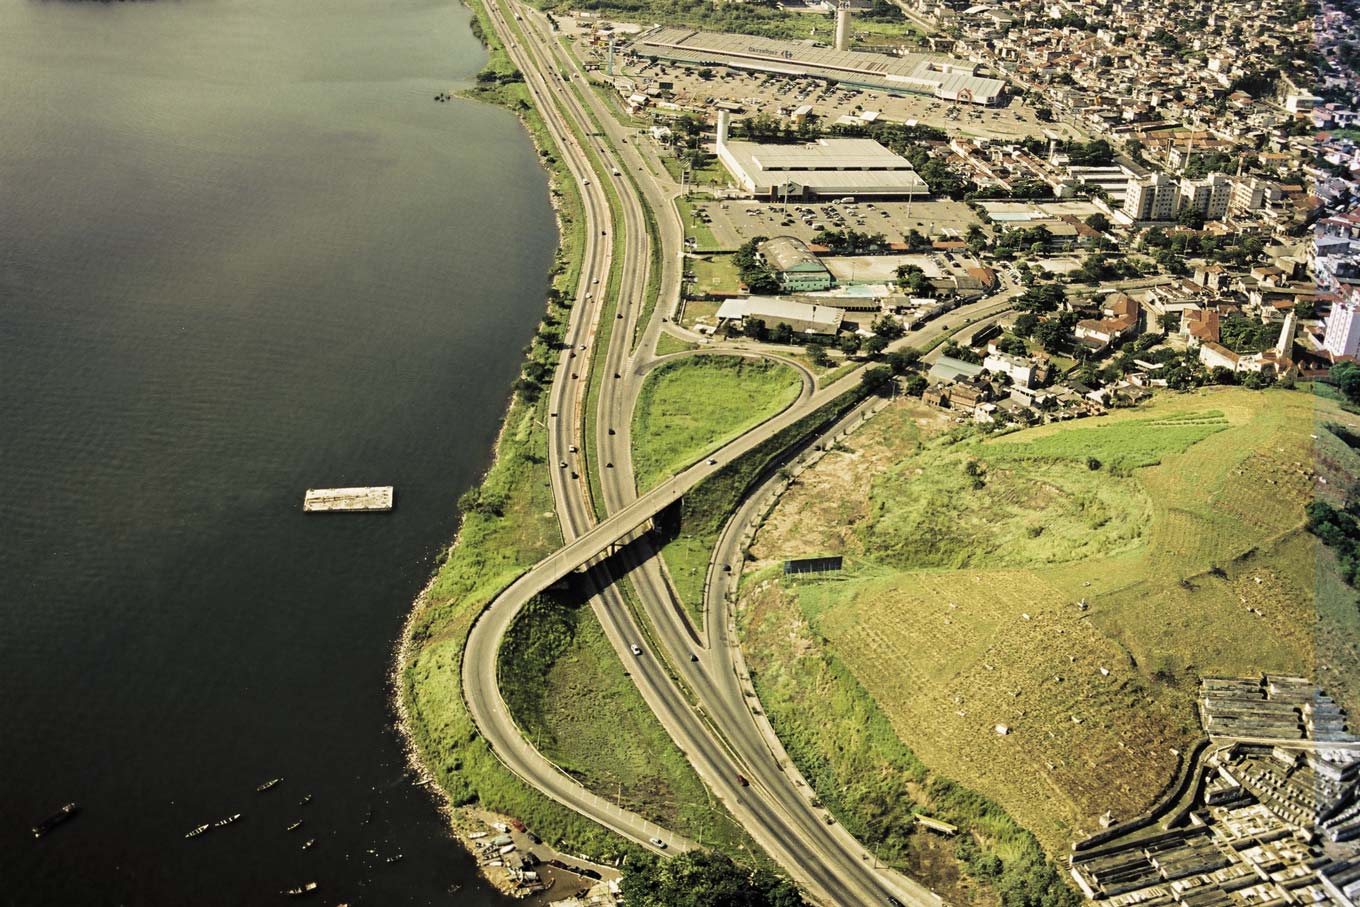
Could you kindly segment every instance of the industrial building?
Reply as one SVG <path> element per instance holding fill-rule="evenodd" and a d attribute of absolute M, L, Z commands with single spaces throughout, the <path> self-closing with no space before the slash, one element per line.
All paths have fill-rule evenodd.
<path fill-rule="evenodd" d="M 807 144 L 770 144 L 728 140 L 729 116 L 728 111 L 719 111 L 716 150 L 718 158 L 740 186 L 754 196 L 782 200 L 816 197 L 912 197 L 929 195 L 929 187 L 914 170 L 910 162 L 871 139 L 847 138 L 823 138 Z"/>
<path fill-rule="evenodd" d="M 773 297 L 753 296 L 726 300 L 715 315 L 720 325 L 731 326 L 748 318 L 762 320 L 770 330 L 781 324 L 788 324 L 798 336 L 833 338 L 841 329 L 845 314 L 842 309 L 822 305 L 810 304 Z"/>
<path fill-rule="evenodd" d="M 644 58 L 705 66 L 716 66 L 820 79 L 859 88 L 900 95 L 925 95 L 943 100 L 989 106 L 1001 105 L 1005 96 L 1005 82 L 977 75 L 977 64 L 940 56 L 913 54 L 898 56 L 820 46 L 808 41 L 785 41 L 744 35 L 704 32 L 685 27 L 659 26 L 641 33 L 629 46 L 629 52 Z M 837 33 L 844 44 L 846 10 L 837 11 Z"/>
<path fill-rule="evenodd" d="M 828 290 L 832 283 L 832 276 L 826 266 L 810 250 L 802 240 L 791 236 L 781 236 L 769 239 L 760 245 L 759 251 L 766 265 L 779 281 L 782 290 L 788 293 Z"/>

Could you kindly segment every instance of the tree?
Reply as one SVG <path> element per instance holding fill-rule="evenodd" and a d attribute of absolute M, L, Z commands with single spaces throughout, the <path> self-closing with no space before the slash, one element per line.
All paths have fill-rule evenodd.
<path fill-rule="evenodd" d="M 926 378 L 918 374 L 914 374 L 906 379 L 905 385 L 906 393 L 912 396 L 921 397 L 924 393 L 928 386 L 928 382 Z"/>
<path fill-rule="evenodd" d="M 846 356 L 852 356 L 859 352 L 861 341 L 860 337 L 857 334 L 847 333 L 839 336 L 837 342 L 839 348 Z"/>
<path fill-rule="evenodd" d="M 1109 231 L 1111 227 L 1111 223 L 1108 218 L 1101 212 L 1097 211 L 1088 216 L 1084 221 L 1088 226 L 1103 233 Z"/>
<path fill-rule="evenodd" d="M 766 324 L 763 319 L 755 318 L 745 318 L 743 325 L 743 333 L 748 337 L 758 340 L 764 340 L 768 335 L 768 330 Z"/>
<path fill-rule="evenodd" d="M 877 334 L 867 339 L 863 346 L 864 352 L 871 357 L 876 357 L 883 353 L 887 346 L 889 341 L 881 335 Z"/>
<path fill-rule="evenodd" d="M 1205 220 L 1205 214 L 1194 207 L 1186 206 L 1177 216 L 1177 223 L 1181 225 L 1192 229 L 1199 230 L 1204 226 Z"/>
<path fill-rule="evenodd" d="M 985 229 L 979 224 L 971 224 L 968 228 L 965 238 L 967 244 L 970 252 L 976 255 L 986 250 L 989 244 L 988 236 Z"/>
<path fill-rule="evenodd" d="M 901 337 L 906 332 L 900 321 L 888 315 L 880 315 L 872 324 L 871 329 L 876 336 L 891 340 Z"/>
<path fill-rule="evenodd" d="M 1017 316 L 1013 328 L 1013 333 L 1018 336 L 1023 338 L 1032 336 L 1039 319 L 1034 313 L 1026 312 Z"/>
<path fill-rule="evenodd" d="M 890 352 L 887 357 L 887 363 L 896 374 L 903 374 L 914 370 L 920 365 L 921 353 L 912 347 Z"/>
<path fill-rule="evenodd" d="M 816 367 L 823 368 L 829 365 L 831 361 L 825 345 L 821 343 L 813 343 L 808 345 L 807 350 L 809 361 Z"/>
<path fill-rule="evenodd" d="M 944 345 L 942 351 L 944 355 L 957 360 L 974 364 L 981 364 L 981 358 L 972 350 L 962 346 L 956 342 L 951 340 Z"/>
<path fill-rule="evenodd" d="M 1360 404 L 1360 367 L 1351 362 L 1344 362 L 1332 367 L 1329 372 L 1329 378 L 1341 391 L 1348 401 L 1354 404 Z"/>
<path fill-rule="evenodd" d="M 901 265 L 896 269 L 897 285 L 917 297 L 929 298 L 935 296 L 935 289 L 923 269 L 910 263 Z"/>
<path fill-rule="evenodd" d="M 1020 356 L 1025 356 L 1028 352 L 1028 348 L 1023 339 L 1013 335 L 1006 335 L 997 341 L 997 347 L 1000 351 L 1011 355 Z"/>
<path fill-rule="evenodd" d="M 889 367 L 882 365 L 868 367 L 861 376 L 860 383 L 862 387 L 871 392 L 880 389 L 892 379 L 892 371 Z"/>
<path fill-rule="evenodd" d="M 1066 329 L 1059 321 L 1046 320 L 1037 325 L 1033 334 L 1046 352 L 1053 353 L 1059 353 L 1066 345 L 1068 334 Z"/>
<path fill-rule="evenodd" d="M 1233 369 L 1223 366 L 1215 366 L 1210 370 L 1209 377 L 1213 384 L 1224 385 L 1231 385 L 1237 383 L 1237 376 Z"/>
<path fill-rule="evenodd" d="M 1066 300 L 1066 291 L 1060 284 L 1034 284 L 1026 289 L 1017 299 L 1016 308 L 1023 312 L 1040 313 L 1056 311 Z"/>
<path fill-rule="evenodd" d="M 771 335 L 771 339 L 774 343 L 785 344 L 793 343 L 794 337 L 794 331 L 791 325 L 786 322 L 779 322 L 772 331 Z"/>

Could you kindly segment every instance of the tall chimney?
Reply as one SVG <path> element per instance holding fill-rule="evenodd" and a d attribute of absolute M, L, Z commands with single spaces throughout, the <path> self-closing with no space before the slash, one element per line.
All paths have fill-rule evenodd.
<path fill-rule="evenodd" d="M 835 50 L 845 51 L 849 49 L 849 8 L 845 0 L 839 0 L 835 14 L 834 46 Z"/>
<path fill-rule="evenodd" d="M 717 127 L 717 146 L 720 150 L 727 143 L 730 123 L 730 112 L 724 109 L 718 110 Z"/>

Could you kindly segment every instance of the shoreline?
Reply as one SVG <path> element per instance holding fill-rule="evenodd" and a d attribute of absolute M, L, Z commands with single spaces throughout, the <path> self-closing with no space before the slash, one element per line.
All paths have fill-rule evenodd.
<path fill-rule="evenodd" d="M 413 660 L 413 629 L 429 604 L 429 597 L 443 565 L 463 539 L 468 513 L 460 509 L 457 525 L 449 542 L 441 549 L 429 577 L 415 597 L 403 619 L 391 653 L 387 680 L 394 719 L 393 725 L 406 761 L 416 776 L 416 784 L 427 792 L 447 821 L 446 831 L 465 852 L 476 858 L 466 834 L 480 830 L 490 816 L 507 823 L 516 818 L 479 805 L 454 805 L 448 791 L 437 781 L 413 733 L 411 715 L 403 679 Z M 557 235 L 557 258 L 547 276 L 550 290 L 559 265 L 571 268 L 561 257 L 569 230 L 564 218 L 565 195 L 547 157 L 558 153 L 554 147 L 544 147 L 528 120 L 523 109 L 480 94 L 477 83 L 454 94 L 461 100 L 503 108 L 513 114 L 536 151 L 540 168 L 545 174 Z M 501 462 L 519 393 L 510 388 L 488 464 L 469 491 L 484 489 L 492 473 Z M 489 34 L 479 19 L 481 0 L 459 0 L 472 13 L 468 26 L 488 54 L 484 69 L 492 63 L 496 51 L 505 52 L 494 30 Z M 505 873 L 494 873 L 478 860 L 476 874 L 500 892 L 514 897 L 517 893 Z M 545 295 L 541 327 L 555 305 L 550 295 Z M 521 357 L 521 367 L 532 359 L 531 354 Z"/>

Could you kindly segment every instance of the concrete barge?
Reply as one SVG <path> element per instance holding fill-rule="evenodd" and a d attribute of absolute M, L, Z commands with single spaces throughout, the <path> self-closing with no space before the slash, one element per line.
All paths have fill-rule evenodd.
<path fill-rule="evenodd" d="M 358 487 L 319 489 L 308 489 L 305 494 L 303 508 L 305 512 L 366 512 L 389 511 L 393 508 L 394 496 L 393 486 L 375 486 L 371 487 Z"/>

